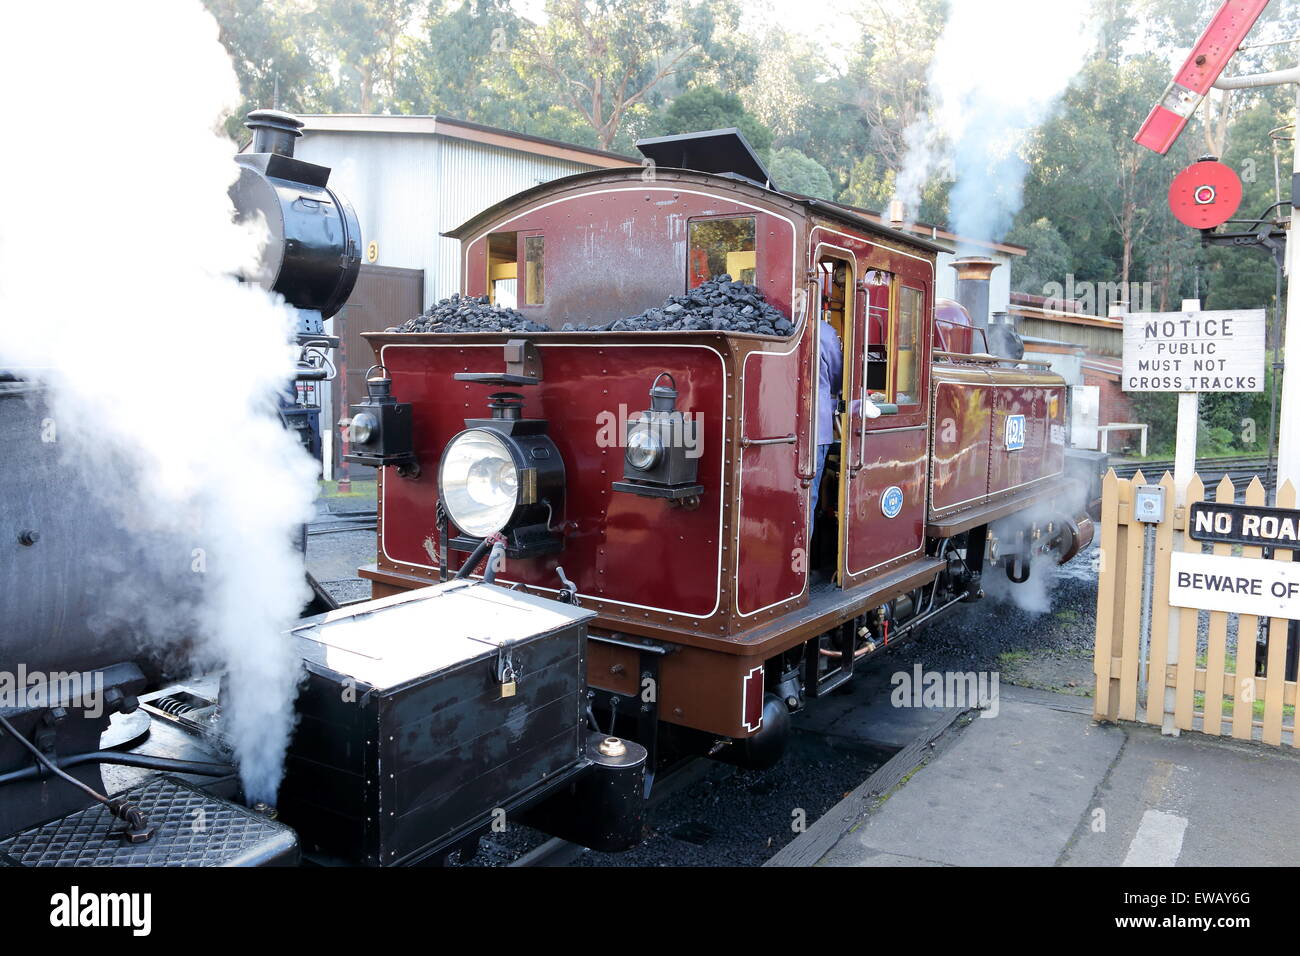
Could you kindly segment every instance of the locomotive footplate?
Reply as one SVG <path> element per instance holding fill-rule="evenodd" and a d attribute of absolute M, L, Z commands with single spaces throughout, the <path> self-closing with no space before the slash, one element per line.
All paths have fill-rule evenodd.
<path fill-rule="evenodd" d="M 115 832 L 121 827 L 107 808 L 98 804 L 20 832 L 0 842 L 0 866 L 148 866 L 291 866 L 299 863 L 299 846 L 295 831 L 245 807 L 220 798 L 167 774 L 120 794 L 139 806 L 156 829 L 149 841 L 130 843 Z"/>

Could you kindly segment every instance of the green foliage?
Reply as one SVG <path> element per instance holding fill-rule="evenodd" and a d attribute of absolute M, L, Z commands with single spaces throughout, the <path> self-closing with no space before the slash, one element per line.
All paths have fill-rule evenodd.
<path fill-rule="evenodd" d="M 848 173 L 847 182 L 838 195 L 839 201 L 855 206 L 878 211 L 884 209 L 893 194 L 895 177 L 894 170 L 882 169 L 881 159 L 874 154 L 866 154 L 854 163 Z"/>
<path fill-rule="evenodd" d="M 230 54 L 240 85 L 242 101 L 225 123 L 227 132 L 235 140 L 248 139 L 242 125 L 245 114 L 255 108 L 278 106 L 291 111 L 308 112 L 322 109 L 329 100 L 333 85 L 328 70 L 328 57 L 311 31 L 304 29 L 306 8 L 293 4 L 274 4 L 261 0 L 202 0 L 217 22 L 220 40 Z"/>
<path fill-rule="evenodd" d="M 773 133 L 748 112 L 736 94 L 724 92 L 715 86 L 707 85 L 688 91 L 675 97 L 663 114 L 661 129 L 664 135 L 734 127 L 739 129 L 754 149 L 761 155 L 766 153 L 772 145 Z"/>
<path fill-rule="evenodd" d="M 1100 58 L 1087 65 L 1065 95 L 1061 109 L 1034 136 L 1028 148 L 1032 168 L 1025 186 L 1025 203 L 1017 221 L 1021 224 L 1047 217 L 1072 251 L 1071 272 L 1080 280 L 1099 282 L 1137 282 L 1149 268 L 1146 243 L 1166 217 L 1165 196 L 1172 163 L 1135 144 L 1131 139 L 1168 82 L 1168 64 L 1161 58 L 1142 54 L 1116 64 Z"/>
<path fill-rule="evenodd" d="M 1044 288 L 1051 282 L 1062 282 L 1064 277 L 1073 267 L 1073 254 L 1070 246 L 1050 219 L 1045 216 L 1032 221 L 1024 222 L 1012 228 L 1006 238 L 1008 242 L 1021 245 L 1028 249 L 1027 255 L 1013 259 L 1011 265 L 1011 290 L 1037 295 L 1044 295 Z"/>
<path fill-rule="evenodd" d="M 333 105 L 341 111 L 372 113 L 389 109 L 394 105 L 397 79 L 406 50 L 406 32 L 425 4 L 420 0 L 317 0 L 312 18 L 318 36 L 330 38 L 330 48 L 338 76 Z M 347 24 L 346 29 L 338 29 L 339 24 Z"/>
<path fill-rule="evenodd" d="M 534 82 L 541 81 L 555 99 L 576 111 L 591 126 L 601 147 L 610 149 L 635 137 L 635 125 L 647 126 L 655 95 L 665 81 L 706 54 L 698 40 L 699 24 L 688 16 L 690 5 L 682 0 L 546 0 L 545 22 L 522 31 L 514 54 L 516 70 Z"/>
<path fill-rule="evenodd" d="M 1204 393 L 1199 397 L 1197 456 L 1250 455 L 1267 455 L 1269 447 L 1272 390 L 1280 385 L 1280 378 L 1270 368 L 1266 374 L 1265 390 L 1259 393 Z M 1168 457 L 1174 455 L 1177 423 L 1177 395 L 1173 393 L 1130 393 L 1129 398 L 1133 407 L 1135 421 L 1148 423 L 1148 454 L 1157 457 Z"/>
<path fill-rule="evenodd" d="M 1243 183 L 1243 198 L 1238 217 L 1252 219 L 1263 214 L 1278 199 L 1273 150 L 1275 141 L 1269 137 L 1270 131 L 1287 123 L 1294 108 L 1289 96 L 1280 97 L 1275 94 L 1258 99 L 1237 117 L 1231 128 L 1228 146 L 1221 160 L 1236 170 Z M 1235 247 L 1215 247 L 1205 253 L 1205 288 L 1202 297 L 1204 308 L 1211 309 L 1274 307 L 1276 268 L 1271 255 L 1263 248 Z M 1289 168 L 1291 141 L 1276 140 L 1281 168 Z M 1268 213 L 1270 219 L 1286 212 L 1285 208 Z M 1287 104 L 1282 109 L 1279 100 Z"/>
<path fill-rule="evenodd" d="M 1133 421 L 1148 424 L 1148 454 L 1157 457 L 1168 457 L 1173 455 L 1176 436 L 1177 416 L 1177 395 L 1173 393 L 1159 392 L 1129 393 L 1128 397 L 1133 410 Z"/>
<path fill-rule="evenodd" d="M 637 137 L 737 125 L 770 163 L 776 182 L 789 189 L 874 210 L 885 209 L 906 154 L 905 130 L 929 109 L 927 76 L 947 12 L 948 0 L 902 0 L 845 7 L 845 33 L 854 43 L 839 66 L 814 37 L 753 18 L 739 0 L 545 0 L 545 19 L 528 20 L 514 0 L 202 0 L 216 19 L 240 82 L 243 102 L 226 126 L 237 137 L 246 110 L 273 105 L 300 112 L 357 111 L 446 114 L 517 131 L 630 153 Z M 1290 88 L 1210 97 L 1168 157 L 1160 157 L 1132 143 L 1132 136 L 1169 81 L 1170 51 L 1189 47 L 1219 0 L 1096 0 L 1099 34 L 1095 52 L 1052 114 L 1021 151 L 1029 167 L 1022 208 L 1007 238 L 1031 250 L 1013 265 L 1013 288 L 1039 294 L 1048 282 L 1149 283 L 1151 309 L 1175 309 L 1183 297 L 1199 296 L 1207 308 L 1272 307 L 1276 272 L 1268 255 L 1250 248 L 1202 248 L 1195 233 L 1174 221 L 1164 199 L 1171 175 L 1207 151 L 1220 152 L 1246 182 L 1241 216 L 1259 215 L 1275 199 L 1271 130 L 1291 121 L 1295 107 Z M 924 187 L 918 219 L 944 225 L 951 183 L 937 176 Z M 1240 51 L 1233 72 L 1275 68 L 1294 55 L 1294 47 L 1279 46 Z M 1270 4 L 1252 38 L 1285 39 L 1296 1 Z"/>
<path fill-rule="evenodd" d="M 828 199 L 834 197 L 829 174 L 826 169 L 814 160 L 795 149 L 787 147 L 772 152 L 768 165 L 768 169 L 778 187 L 784 191 Z"/>

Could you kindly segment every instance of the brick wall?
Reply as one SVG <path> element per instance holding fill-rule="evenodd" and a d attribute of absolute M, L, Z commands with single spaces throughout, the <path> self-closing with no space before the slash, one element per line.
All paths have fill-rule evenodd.
<path fill-rule="evenodd" d="M 1098 372 L 1084 369 L 1084 384 L 1099 386 L 1099 424 L 1104 424 L 1135 421 L 1131 403 L 1116 378 Z M 1109 439 L 1109 449 L 1113 452 L 1130 448 L 1136 452 L 1139 445 L 1139 432 L 1113 432 Z"/>

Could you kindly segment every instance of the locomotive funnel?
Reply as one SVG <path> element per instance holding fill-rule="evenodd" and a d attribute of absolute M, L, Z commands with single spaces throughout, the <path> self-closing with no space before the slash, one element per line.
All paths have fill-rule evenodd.
<path fill-rule="evenodd" d="M 253 131 L 252 153 L 273 153 L 289 157 L 294 155 L 295 139 L 302 136 L 303 121 L 286 112 L 272 109 L 261 109 L 250 112 L 246 117 L 245 126 Z"/>
<path fill-rule="evenodd" d="M 956 259 L 950 265 L 957 272 L 956 293 L 957 299 L 969 312 L 977 328 L 988 329 L 990 311 L 990 296 L 989 289 L 991 273 L 1001 264 L 995 260 L 982 257 L 969 256 Z"/>
<path fill-rule="evenodd" d="M 304 333 L 321 333 L 319 321 L 332 317 L 344 306 L 355 284 L 361 263 L 361 232 L 355 211 L 344 196 L 328 187 L 331 169 L 294 158 L 294 140 L 302 135 L 303 122 L 290 114 L 276 110 L 256 110 L 247 115 L 246 125 L 255 133 L 251 151 L 235 156 L 240 175 L 229 191 L 240 221 L 260 219 L 270 235 L 258 261 L 243 277 L 283 296 L 288 303 L 300 310 L 321 313 L 315 328 L 303 328 Z"/>

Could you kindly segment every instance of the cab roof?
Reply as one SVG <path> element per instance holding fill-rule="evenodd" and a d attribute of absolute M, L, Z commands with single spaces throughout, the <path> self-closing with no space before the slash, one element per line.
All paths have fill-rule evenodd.
<path fill-rule="evenodd" d="M 950 251 L 942 245 L 892 228 L 868 217 L 861 212 L 834 202 L 784 191 L 762 184 L 740 173 L 723 174 L 676 167 L 664 167 L 656 164 L 653 171 L 656 179 L 703 181 L 717 187 L 749 194 L 761 200 L 772 201 L 801 208 L 806 215 L 818 215 L 903 244 L 936 253 Z M 502 217 L 509 210 L 525 206 L 537 198 L 550 194 L 578 188 L 584 184 L 617 180 L 643 179 L 647 170 L 641 167 L 589 170 L 553 179 L 513 195 L 485 209 L 457 227 L 441 234 L 446 237 L 461 240 L 473 235 Z"/>

